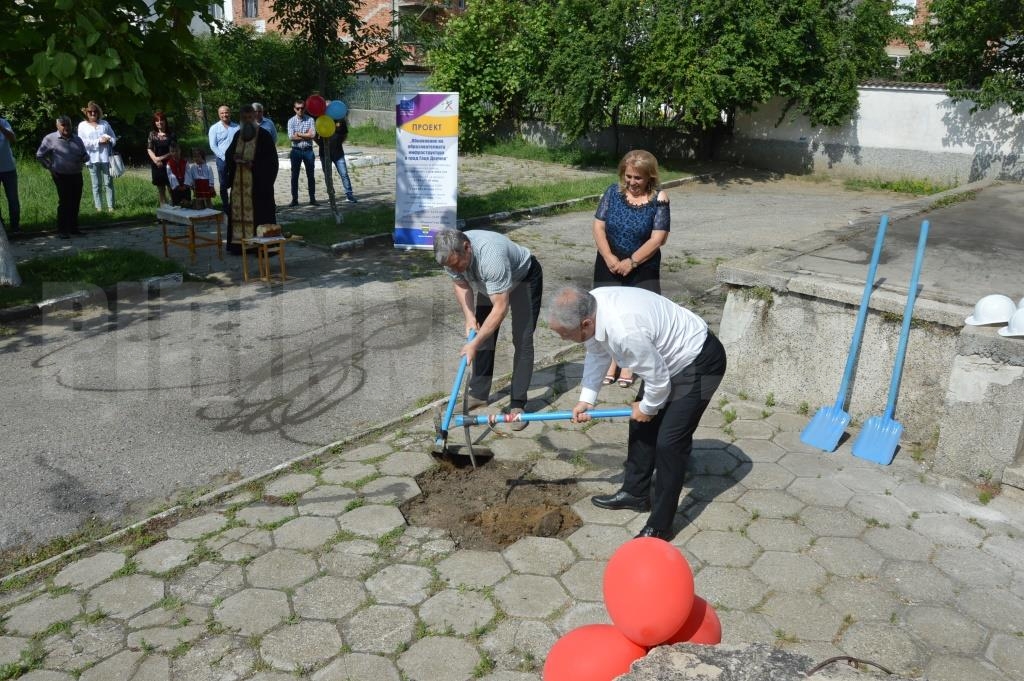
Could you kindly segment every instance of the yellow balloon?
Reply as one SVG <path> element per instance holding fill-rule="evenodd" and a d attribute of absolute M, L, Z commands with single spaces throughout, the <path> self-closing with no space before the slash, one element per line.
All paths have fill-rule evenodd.
<path fill-rule="evenodd" d="M 321 137 L 326 138 L 331 137 L 335 131 L 335 122 L 329 115 L 321 115 L 315 119 L 315 127 L 316 131 Z"/>

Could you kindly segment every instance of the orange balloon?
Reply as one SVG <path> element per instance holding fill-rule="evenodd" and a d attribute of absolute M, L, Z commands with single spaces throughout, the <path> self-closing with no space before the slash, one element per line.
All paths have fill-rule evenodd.
<path fill-rule="evenodd" d="M 577 628 L 562 636 L 549 651 L 543 669 L 543 681 L 609 681 L 629 671 L 632 663 L 646 654 L 646 649 L 629 640 L 613 626 L 605 624 L 594 624 Z"/>
<path fill-rule="evenodd" d="M 669 543 L 651 536 L 628 541 L 615 552 L 609 561 L 604 574 L 603 589 L 605 604 L 613 622 L 622 634 L 638 645 L 649 647 L 662 643 L 682 626 L 690 612 L 694 596 L 693 574 L 686 560 L 678 549 Z"/>
<path fill-rule="evenodd" d="M 694 596 L 691 611 L 686 621 L 678 631 L 666 640 L 664 644 L 689 643 L 715 645 L 721 643 L 722 635 L 721 623 L 713 607 L 704 600 L 698 596 Z"/>

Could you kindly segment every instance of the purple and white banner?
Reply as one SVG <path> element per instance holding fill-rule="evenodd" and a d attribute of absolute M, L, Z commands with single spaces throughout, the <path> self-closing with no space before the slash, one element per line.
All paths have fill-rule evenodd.
<path fill-rule="evenodd" d="M 399 93 L 396 98 L 396 189 L 394 243 L 396 248 L 413 249 L 432 249 L 434 235 L 440 228 L 456 228 L 458 152 L 458 93 Z"/>

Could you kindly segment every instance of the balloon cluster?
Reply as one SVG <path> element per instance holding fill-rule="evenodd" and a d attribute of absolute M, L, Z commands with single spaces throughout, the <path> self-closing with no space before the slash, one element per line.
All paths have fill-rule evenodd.
<path fill-rule="evenodd" d="M 670 543 L 654 538 L 637 538 L 626 543 L 613 554 L 604 572 L 603 595 L 613 625 L 598 624 L 579 627 L 562 636 L 550 650 L 543 669 L 543 681 L 608 681 L 628 672 L 632 663 L 643 656 L 653 647 L 664 644 L 682 643 L 717 644 L 721 642 L 721 626 L 715 611 L 706 601 L 695 595 L 692 571 L 682 553 Z"/>
<path fill-rule="evenodd" d="M 333 135 L 335 130 L 335 122 L 344 118 L 347 114 L 347 105 L 339 100 L 328 101 L 318 94 L 308 96 L 305 102 L 306 112 L 315 118 L 314 126 L 320 137 L 327 138 Z"/>

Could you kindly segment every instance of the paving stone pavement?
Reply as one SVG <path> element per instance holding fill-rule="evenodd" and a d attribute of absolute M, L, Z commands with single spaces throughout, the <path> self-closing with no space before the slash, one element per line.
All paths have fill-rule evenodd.
<path fill-rule="evenodd" d="M 338 446 L 314 461 L 227 493 L 225 499 L 125 540 L 96 548 L 0 594 L 0 669 L 26 681 L 221 681 L 246 680 L 379 681 L 538 681 L 547 651 L 563 633 L 585 624 L 610 622 L 602 601 L 601 577 L 609 556 L 644 525 L 644 515 L 595 509 L 586 495 L 573 505 L 584 524 L 566 539 L 525 537 L 500 552 L 462 549 L 447 530 L 407 525 L 396 504 L 419 491 L 413 476 L 432 467 L 433 424 L 423 415 L 358 444 Z M 998 496 L 984 505 L 972 486 L 926 473 L 908 456 L 884 468 L 851 456 L 849 439 L 832 455 L 802 446 L 798 434 L 809 418 L 734 395 L 720 394 L 701 422 L 673 540 L 695 572 L 696 592 L 717 608 L 726 643 L 767 642 L 818 660 L 844 654 L 877 662 L 903 675 L 941 681 L 1024 680 L 1024 500 Z M 589 492 L 617 489 L 627 426 L 622 420 L 578 427 L 558 422 L 535 423 L 518 434 L 501 427 L 480 434 L 499 459 L 532 461 L 535 478 L 577 477 Z M 531 409 L 568 409 L 576 401 L 574 388 L 545 404 L 547 391 L 536 390 Z M 607 403 L 625 402 L 631 393 L 613 386 L 602 394 Z"/>

